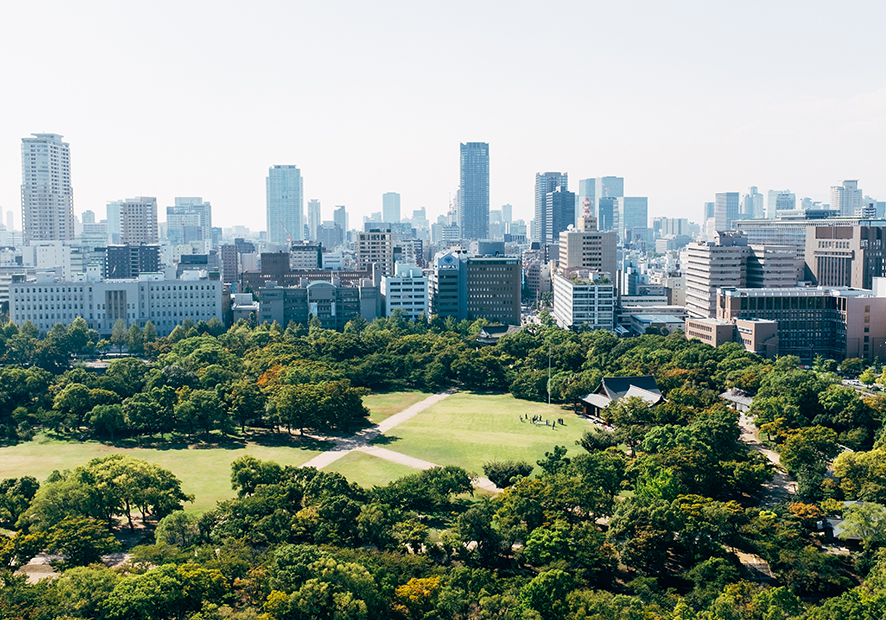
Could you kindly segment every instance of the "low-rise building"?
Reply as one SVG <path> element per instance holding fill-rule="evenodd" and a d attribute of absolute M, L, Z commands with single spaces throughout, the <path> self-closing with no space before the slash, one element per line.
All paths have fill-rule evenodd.
<path fill-rule="evenodd" d="M 379 317 L 381 297 L 378 287 L 368 280 L 364 280 L 360 286 L 343 286 L 334 277 L 332 281 L 302 281 L 299 286 L 289 287 L 282 287 L 273 282 L 257 291 L 259 299 L 259 323 L 269 323 L 276 322 L 283 327 L 292 322 L 307 325 L 312 317 L 317 317 L 324 329 L 343 330 L 346 323 L 356 316 L 360 316 L 369 322 Z"/>
<path fill-rule="evenodd" d="M 189 274 L 188 279 L 167 280 L 160 274 L 141 274 L 138 279 L 120 280 L 109 280 L 98 282 L 78 281 L 65 281 L 41 275 L 34 281 L 13 282 L 10 286 L 10 320 L 20 325 L 29 320 L 43 332 L 48 332 L 56 322 L 68 326 L 76 317 L 82 317 L 90 328 L 104 335 L 110 334 L 117 320 L 122 318 L 127 326 L 135 324 L 142 328 L 150 320 L 155 326 L 158 335 L 167 335 L 186 319 L 210 321 L 213 317 L 222 320 L 222 284 L 219 280 L 200 279 L 194 274 Z"/>
<path fill-rule="evenodd" d="M 399 263 L 395 265 L 395 274 L 391 276 L 384 276 L 381 281 L 381 293 L 384 299 L 385 316 L 390 316 L 394 310 L 401 310 L 405 319 L 416 320 L 422 315 L 427 316 L 428 312 L 428 280 L 421 269 L 415 265 Z"/>

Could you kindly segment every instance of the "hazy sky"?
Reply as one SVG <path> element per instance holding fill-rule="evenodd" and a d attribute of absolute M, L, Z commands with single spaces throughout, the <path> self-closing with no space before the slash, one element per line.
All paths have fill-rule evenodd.
<path fill-rule="evenodd" d="M 175 196 L 202 196 L 213 203 L 215 225 L 265 227 L 265 177 L 271 164 L 298 164 L 304 178 L 304 197 L 321 199 L 324 219 L 332 219 L 334 204 L 346 204 L 353 224 L 372 211 L 381 211 L 383 192 L 401 192 L 403 215 L 423 205 L 432 217 L 444 212 L 458 185 L 459 141 L 490 142 L 491 208 L 511 202 L 516 217 L 531 218 L 535 172 L 567 171 L 573 191 L 582 177 L 624 175 L 627 195 L 649 196 L 649 214 L 688 217 L 698 222 L 703 204 L 719 191 L 786 189 L 827 202 L 828 188 L 845 178 L 858 179 L 866 194 L 886 200 L 886 2 L 483 2 L 141 2 L 78 2 L 0 3 L 0 209 L 14 211 L 20 228 L 21 138 L 33 132 L 60 132 L 71 145 L 75 212 L 91 209 L 104 218 L 106 201 L 138 195 L 157 196 L 162 219 Z"/>

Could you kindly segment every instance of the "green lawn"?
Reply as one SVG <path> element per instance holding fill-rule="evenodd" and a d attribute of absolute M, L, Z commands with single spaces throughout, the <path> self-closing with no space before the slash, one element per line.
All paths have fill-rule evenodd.
<path fill-rule="evenodd" d="M 364 487 L 381 486 L 401 477 L 419 472 L 420 470 L 386 460 L 358 451 L 353 451 L 326 467 L 324 471 L 340 473 L 350 481 L 358 484 Z"/>
<path fill-rule="evenodd" d="M 203 512 L 215 506 L 218 501 L 234 496 L 230 483 L 230 465 L 233 460 L 247 454 L 263 460 L 272 460 L 282 465 L 298 466 L 317 455 L 320 451 L 287 446 L 263 446 L 251 444 L 229 448 L 180 448 L 160 449 L 138 448 L 119 448 L 95 442 L 75 442 L 57 441 L 38 436 L 34 441 L 0 449 L 0 478 L 19 477 L 30 474 L 42 482 L 53 470 L 72 469 L 77 466 L 86 464 L 90 459 L 120 452 L 157 464 L 173 472 L 181 480 L 184 492 L 197 496 L 194 503 L 185 505 L 187 511 Z"/>
<path fill-rule="evenodd" d="M 402 392 L 378 393 L 368 395 L 363 398 L 363 403 L 370 411 L 369 419 L 374 425 L 426 398 L 432 394 L 416 391 L 404 391 Z"/>
<path fill-rule="evenodd" d="M 550 405 L 514 399 L 510 394 L 492 395 L 460 392 L 445 399 L 376 439 L 375 443 L 383 444 L 386 448 L 441 465 L 455 465 L 482 476 L 482 464 L 492 459 L 511 459 L 527 461 L 534 464 L 556 445 L 565 445 L 572 454 L 584 451 L 574 444 L 590 426 L 588 422 L 557 405 Z M 526 421 L 520 422 L 520 414 L 526 416 L 539 415 L 552 422 L 558 418 L 564 418 L 565 426 L 536 426 Z"/>

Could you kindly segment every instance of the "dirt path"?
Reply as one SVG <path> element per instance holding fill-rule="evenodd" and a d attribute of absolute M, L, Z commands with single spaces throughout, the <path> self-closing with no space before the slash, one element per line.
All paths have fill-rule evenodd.
<path fill-rule="evenodd" d="M 751 418 L 741 413 L 739 420 L 739 424 L 741 432 L 740 440 L 752 449 L 761 453 L 776 466 L 776 471 L 772 480 L 764 485 L 766 490 L 761 499 L 760 505 L 770 507 L 789 499 L 797 492 L 797 483 L 786 472 L 781 465 L 779 454 L 766 448 L 758 439 L 758 431 Z"/>
<path fill-rule="evenodd" d="M 334 446 L 329 450 L 313 458 L 301 466 L 303 467 L 314 467 L 320 470 L 341 458 L 353 450 L 367 446 L 375 438 L 417 415 L 426 409 L 456 392 L 453 388 L 433 395 L 386 419 L 376 425 L 363 430 L 349 437 L 332 439 Z"/>

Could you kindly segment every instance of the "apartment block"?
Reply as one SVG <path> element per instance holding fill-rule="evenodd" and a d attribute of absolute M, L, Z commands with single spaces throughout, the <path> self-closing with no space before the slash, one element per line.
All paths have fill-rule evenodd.
<path fill-rule="evenodd" d="M 391 230 L 371 229 L 370 231 L 358 233 L 357 254 L 357 263 L 358 269 L 365 270 L 370 269 L 373 264 L 381 265 L 383 275 L 394 275 L 393 236 Z"/>

